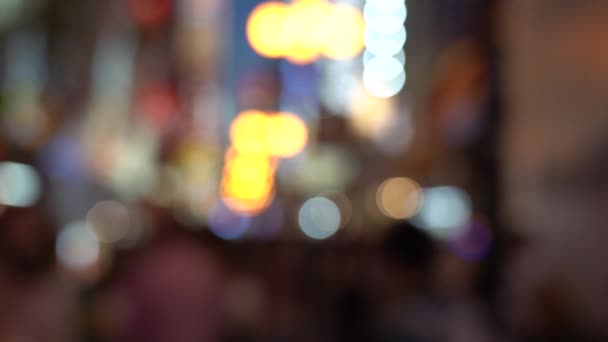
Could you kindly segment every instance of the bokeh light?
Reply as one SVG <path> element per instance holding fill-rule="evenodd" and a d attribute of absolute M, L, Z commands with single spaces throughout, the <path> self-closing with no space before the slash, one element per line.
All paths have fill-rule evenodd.
<path fill-rule="evenodd" d="M 169 86 L 161 83 L 162 84 L 151 84 L 144 87 L 139 92 L 136 98 L 136 110 L 141 119 L 151 127 L 158 131 L 163 132 L 169 130 L 175 126 L 178 118 L 177 100 L 175 90 Z"/>
<path fill-rule="evenodd" d="M 366 0 L 366 6 L 368 6 L 376 11 L 385 12 L 395 12 L 400 10 L 404 5 L 404 0 Z"/>
<path fill-rule="evenodd" d="M 364 68 L 363 79 L 363 83 L 367 91 L 374 96 L 382 98 L 387 98 L 396 95 L 404 86 L 406 79 L 406 75 L 402 64 L 396 59 L 392 57 L 375 57 L 368 61 Z"/>
<path fill-rule="evenodd" d="M 283 29 L 284 23 L 288 18 L 289 6 L 281 2 L 274 1 L 260 4 L 254 9 L 249 18 L 247 24 L 247 37 L 250 44 L 257 53 L 265 57 L 274 58 L 282 57 L 287 49 L 288 41 Z"/>
<path fill-rule="evenodd" d="M 402 176 L 397 178 L 391 178 L 383 182 L 378 189 L 376 197 L 377 204 L 380 210 L 387 216 L 394 219 L 406 219 L 415 215 L 420 209 L 422 205 L 424 197 L 421 188 L 414 180 Z"/>
<path fill-rule="evenodd" d="M 244 235 L 251 226 L 251 217 L 240 215 L 230 208 L 226 206 L 226 204 L 220 201 L 211 210 L 209 218 L 209 228 L 213 234 L 225 240 L 232 240 L 240 238 Z"/>
<path fill-rule="evenodd" d="M 227 206 L 234 211 L 245 215 L 255 215 L 267 208 L 271 201 L 274 195 L 274 185 L 272 181 L 261 179 L 263 180 L 257 180 L 251 179 L 246 182 L 241 182 L 232 180 L 224 181 L 222 184 L 222 197 Z"/>
<path fill-rule="evenodd" d="M 229 181 L 239 183 L 236 185 L 244 185 L 252 181 L 263 180 L 270 180 L 274 173 L 276 167 L 272 160 L 264 156 L 258 155 L 251 155 L 229 152 L 225 155 L 227 155 L 225 176 L 226 174 Z"/>
<path fill-rule="evenodd" d="M 271 159 L 264 155 L 254 154 L 241 154 L 233 150 L 229 150 L 226 154 L 226 161 L 223 178 L 221 184 L 221 191 L 224 202 L 229 208 L 238 213 L 251 215 L 256 214 L 265 209 L 270 203 L 274 194 L 274 175 L 276 167 Z"/>
<path fill-rule="evenodd" d="M 350 222 L 352 218 L 353 214 L 353 210 L 351 202 L 347 195 L 343 193 L 335 191 L 325 191 L 320 194 L 321 197 L 329 199 L 337 205 L 339 209 L 341 218 L 340 228 L 346 227 Z"/>
<path fill-rule="evenodd" d="M 16 207 L 28 207 L 34 205 L 38 200 L 41 194 L 42 186 L 39 174 L 32 166 L 13 162 L 4 162 L 0 164 L 0 204 Z"/>
<path fill-rule="evenodd" d="M 59 263 L 68 269 L 76 271 L 84 271 L 96 265 L 100 257 L 100 246 L 97 240 L 91 233 L 91 231 L 85 222 L 74 222 L 64 227 L 59 233 L 56 243 L 56 252 Z"/>
<path fill-rule="evenodd" d="M 318 58 L 322 51 L 327 28 L 326 24 L 331 8 L 330 4 L 324 0 L 296 0 L 291 6 L 283 28 L 285 34 L 290 43 L 286 52 L 286 58 L 291 62 L 297 64 L 307 64 L 312 62 Z"/>
<path fill-rule="evenodd" d="M 376 56 L 381 57 L 391 57 L 397 54 L 401 51 L 406 40 L 406 30 L 402 27 L 397 31 L 390 34 L 382 34 L 374 31 L 370 32 L 368 31 L 365 38 L 367 51 Z"/>
<path fill-rule="evenodd" d="M 136 23 L 146 28 L 153 28 L 162 24 L 168 20 L 171 12 L 171 0 L 128 0 L 129 8 L 132 16 Z"/>
<path fill-rule="evenodd" d="M 171 166 L 161 169 L 159 181 L 165 182 L 152 194 L 155 200 L 163 200 L 168 204 L 182 203 L 187 214 L 197 221 L 204 221 L 212 207 L 218 198 L 219 181 L 221 176 L 221 171 L 218 167 L 222 159 L 222 153 L 215 145 L 207 144 L 198 136 L 185 137 L 173 155 Z"/>
<path fill-rule="evenodd" d="M 330 19 L 327 26 L 328 32 L 325 33 L 325 44 L 323 48 L 323 53 L 326 57 L 339 60 L 351 58 L 359 55 L 364 48 L 364 42 L 365 22 L 359 10 L 351 6 L 343 4 L 337 4 L 332 6 Z"/>
<path fill-rule="evenodd" d="M 454 238 L 466 231 L 470 222 L 472 214 L 472 206 L 471 201 L 467 193 L 460 188 L 448 186 L 424 189 L 424 203 L 418 214 L 412 219 L 412 223 L 428 232 L 432 235 L 438 238 Z"/>
<path fill-rule="evenodd" d="M 388 6 L 378 6 L 379 3 L 369 1 L 365 4 L 363 12 L 368 32 L 375 32 L 384 35 L 391 35 L 403 29 L 404 22 L 407 16 L 407 8 L 403 5 L 403 1 L 396 1 L 397 6 L 391 8 Z"/>
<path fill-rule="evenodd" d="M 374 97 L 364 91 L 359 91 L 350 104 L 351 115 L 349 118 L 349 123 L 356 134 L 369 139 L 375 139 L 383 136 L 386 132 L 394 123 L 397 118 L 397 107 L 395 102 L 390 99 Z"/>
<path fill-rule="evenodd" d="M 382 98 L 392 97 L 401 91 L 406 82 L 405 63 L 406 58 L 403 49 L 407 39 L 407 32 L 404 25 L 407 15 L 407 8 L 404 1 L 367 1 L 364 7 L 364 17 L 366 25 L 365 42 L 363 82 L 364 87 L 371 95 Z"/>
<path fill-rule="evenodd" d="M 267 139 L 269 126 L 269 117 L 265 112 L 252 110 L 243 112 L 236 117 L 233 121 L 230 128 L 230 135 L 233 148 L 243 154 L 261 154 L 268 155 Z"/>
<path fill-rule="evenodd" d="M 255 154 L 286 158 L 292 157 L 302 151 L 306 145 L 308 138 L 308 131 L 305 123 L 299 117 L 294 114 L 286 112 L 273 114 L 268 114 L 261 111 L 246 111 L 237 116 L 231 125 L 230 134 L 233 148 L 242 154 Z"/>
<path fill-rule="evenodd" d="M 107 201 L 102 201 L 94 205 L 88 212 L 86 216 L 86 222 L 87 226 L 92 232 L 94 238 L 103 243 L 115 243 L 121 240 L 127 236 L 135 223 L 128 208 L 123 204 L 117 201 L 109 200 Z"/>
<path fill-rule="evenodd" d="M 108 164 L 100 166 L 107 168 L 100 170 L 104 179 L 118 193 L 126 198 L 137 198 L 144 195 L 153 188 L 158 176 L 157 166 L 155 162 L 156 142 L 152 136 L 142 131 L 127 138 L 122 137 L 110 142 L 110 144 L 105 146 L 100 146 L 106 154 Z M 97 162 L 99 158 L 93 157 L 93 163 Z"/>
<path fill-rule="evenodd" d="M 271 58 L 286 58 L 291 62 L 297 64 L 308 64 L 314 61 L 321 55 L 334 59 L 345 59 L 354 57 L 362 52 L 364 45 L 364 31 L 365 23 L 361 12 L 355 7 L 345 4 L 333 4 L 325 0 L 296 0 L 290 5 L 272 1 L 260 4 L 254 9 L 249 17 L 246 28 L 248 41 L 254 50 L 260 55 Z"/>
<path fill-rule="evenodd" d="M 321 240 L 329 238 L 336 233 L 340 226 L 342 220 L 339 208 L 333 201 L 323 197 L 315 197 L 305 202 L 299 210 L 298 219 L 299 226 L 305 235 L 313 239 Z"/>
<path fill-rule="evenodd" d="M 305 122 L 294 114 L 286 112 L 272 114 L 255 110 L 249 110 L 238 115 L 230 126 L 231 146 L 227 151 L 223 178 L 221 184 L 221 191 L 225 204 L 232 210 L 241 214 L 256 215 L 267 208 L 274 196 L 274 175 L 279 162 L 279 158 L 290 158 L 300 153 L 306 146 L 308 139 L 308 131 Z"/>
<path fill-rule="evenodd" d="M 306 146 L 308 139 L 308 132 L 306 124 L 300 118 L 293 114 L 285 112 L 270 116 L 269 128 L 266 133 L 267 134 L 266 141 L 267 141 L 269 154 L 276 157 L 285 158 L 289 158 L 294 156 L 301 152 Z"/>
<path fill-rule="evenodd" d="M 342 191 L 356 179 L 359 173 L 360 166 L 356 158 L 350 150 L 342 146 L 336 145 L 323 144 L 307 150 L 296 158 L 288 160 L 281 164 L 279 171 L 279 179 L 284 187 L 293 189 L 303 194 L 310 195 L 314 195 L 326 190 Z"/>
<path fill-rule="evenodd" d="M 493 237 L 491 231 L 484 222 L 484 220 L 477 219 L 473 219 L 471 223 L 466 230 L 454 238 L 448 241 L 448 246 L 453 253 L 460 258 L 468 262 L 479 262 L 487 255 L 493 242 Z"/>

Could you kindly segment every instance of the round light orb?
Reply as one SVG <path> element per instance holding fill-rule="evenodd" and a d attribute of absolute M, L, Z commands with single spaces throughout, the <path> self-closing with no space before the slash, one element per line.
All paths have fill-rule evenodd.
<path fill-rule="evenodd" d="M 414 180 L 403 177 L 389 178 L 381 184 L 377 191 L 376 198 L 378 208 L 387 216 L 394 219 L 407 219 L 415 215 L 420 209 L 422 205 L 424 197 L 421 188 Z"/>
<path fill-rule="evenodd" d="M 320 240 L 327 239 L 336 233 L 340 226 L 341 222 L 341 216 L 339 208 L 333 201 L 323 197 L 315 197 L 305 202 L 299 210 L 298 221 L 300 228 L 305 235 L 313 239 Z"/>
<path fill-rule="evenodd" d="M 91 233 L 91 231 L 85 222 L 74 222 L 63 228 L 59 233 L 56 243 L 56 252 L 59 263 L 68 269 L 76 271 L 82 271 L 94 266 L 98 262 L 100 255 L 100 247 L 98 241 Z"/>

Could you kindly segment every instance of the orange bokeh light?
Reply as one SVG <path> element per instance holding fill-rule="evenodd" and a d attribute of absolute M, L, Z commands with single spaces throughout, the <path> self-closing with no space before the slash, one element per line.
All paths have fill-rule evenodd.
<path fill-rule="evenodd" d="M 278 2 L 266 2 L 255 8 L 248 19 L 247 28 L 247 37 L 254 50 L 260 55 L 271 58 L 279 58 L 283 57 L 296 64 L 307 64 L 312 62 L 322 55 L 334 59 L 343 59 L 355 57 L 364 49 L 364 20 L 360 11 L 354 7 L 344 4 L 333 4 L 325 0 L 296 0 L 291 6 Z"/>

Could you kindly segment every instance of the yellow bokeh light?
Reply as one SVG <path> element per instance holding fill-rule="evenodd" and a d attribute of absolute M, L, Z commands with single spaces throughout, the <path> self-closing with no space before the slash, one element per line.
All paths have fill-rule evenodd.
<path fill-rule="evenodd" d="M 289 37 L 284 33 L 284 24 L 288 17 L 290 6 L 280 2 L 267 2 L 259 5 L 255 8 L 249 17 L 247 24 L 246 31 L 248 40 L 253 49 L 260 55 L 271 58 L 278 58 L 283 56 L 285 52 Z"/>
<path fill-rule="evenodd" d="M 271 155 L 282 158 L 287 158 L 295 156 L 305 148 L 308 140 L 308 130 L 306 125 L 300 118 L 293 114 L 289 113 L 280 113 L 271 117 L 270 126 L 267 132 L 268 134 L 267 138 L 268 150 Z"/>
<path fill-rule="evenodd" d="M 267 141 L 269 122 L 268 116 L 266 113 L 259 111 L 247 111 L 240 114 L 232 123 L 230 130 L 232 145 L 239 153 L 246 154 L 268 154 L 267 147 Z"/>
<path fill-rule="evenodd" d="M 268 158 L 250 155 L 239 155 L 226 162 L 226 172 L 225 176 L 229 177 L 231 180 L 235 180 L 239 182 L 245 182 L 263 180 L 271 178 L 274 175 L 275 167 Z"/>
<path fill-rule="evenodd" d="M 226 155 L 226 163 L 221 188 L 222 196 L 227 206 L 234 211 L 243 214 L 254 214 L 266 208 L 273 196 L 274 184 L 274 173 L 276 169 L 276 163 L 270 158 L 264 155 L 250 154 L 242 154 L 231 148 Z"/>
<path fill-rule="evenodd" d="M 271 115 L 261 111 L 252 110 L 241 113 L 233 122 L 230 129 L 232 147 L 227 150 L 225 157 L 225 166 L 221 186 L 221 194 L 224 202 L 229 209 L 240 214 L 254 215 L 266 209 L 274 197 L 274 178 L 279 158 L 287 158 L 296 155 L 305 148 L 308 138 L 308 131 L 305 123 L 295 115 L 290 113 L 279 113 Z"/>
<path fill-rule="evenodd" d="M 334 59 L 345 59 L 357 56 L 365 48 L 365 22 L 360 12 L 355 8 L 349 5 L 343 4 L 338 4 L 332 7 L 331 19 L 327 26 L 327 31 L 325 39 L 325 44 L 323 48 L 323 53 L 326 57 Z"/>
<path fill-rule="evenodd" d="M 395 219 L 405 219 L 410 218 L 416 214 L 421 208 L 423 200 L 423 194 L 421 188 L 414 180 L 408 178 L 400 177 L 389 179 L 382 183 L 378 189 L 376 196 L 376 201 L 379 208 L 386 216 Z"/>
<path fill-rule="evenodd" d="M 331 12 L 331 5 L 327 2 L 323 0 L 300 0 L 293 3 L 286 21 L 284 29 L 285 36 L 290 38 L 290 43 L 285 53 L 287 59 L 296 64 L 307 64 L 312 62 L 317 59 L 322 50 L 328 27 L 328 16 Z"/>
<path fill-rule="evenodd" d="M 232 210 L 239 213 L 253 215 L 266 208 L 270 203 L 273 197 L 274 191 L 274 183 L 272 177 L 261 177 L 257 179 L 250 177 L 252 174 L 243 175 L 244 170 L 231 170 L 230 175 L 225 177 L 222 183 L 222 197 L 227 206 Z M 259 171 L 253 174 L 260 174 Z"/>
<path fill-rule="evenodd" d="M 308 130 L 306 124 L 299 118 L 295 115 L 290 113 L 280 113 L 272 115 L 257 111 L 248 111 L 239 115 L 232 123 L 230 133 L 233 147 L 238 153 L 248 155 L 261 155 L 288 158 L 297 154 L 303 150 L 308 140 Z"/>
<path fill-rule="evenodd" d="M 268 179 L 260 179 L 256 180 L 244 178 L 238 178 L 228 177 L 222 184 L 223 195 L 232 198 L 248 200 L 256 200 L 266 198 L 272 192 L 273 186 L 273 182 Z"/>
<path fill-rule="evenodd" d="M 260 55 L 271 58 L 286 58 L 291 62 L 297 64 L 307 64 L 313 62 L 321 55 L 335 59 L 351 58 L 359 54 L 364 49 L 364 31 L 365 23 L 362 13 L 354 7 L 346 4 L 333 4 L 325 0 L 295 0 L 291 6 L 277 2 L 266 2 L 256 7 L 251 14 L 247 23 L 247 36 L 251 46 Z"/>

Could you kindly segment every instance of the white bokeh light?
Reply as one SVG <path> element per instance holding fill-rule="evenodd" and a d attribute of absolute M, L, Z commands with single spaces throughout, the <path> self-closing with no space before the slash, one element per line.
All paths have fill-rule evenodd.
<path fill-rule="evenodd" d="M 382 98 L 387 98 L 395 95 L 401 90 L 406 80 L 406 76 L 401 63 L 396 59 L 392 57 L 375 57 L 368 61 L 364 68 L 363 79 L 363 83 L 366 89 L 371 95 Z"/>
<path fill-rule="evenodd" d="M 407 13 L 405 6 L 400 6 L 397 10 L 391 11 L 386 11 L 380 10 L 368 3 L 364 7 L 364 18 L 367 24 L 366 29 L 367 27 L 368 32 L 375 32 L 388 35 L 395 33 L 402 29 Z"/>
<path fill-rule="evenodd" d="M 390 34 L 383 34 L 371 31 L 367 31 L 365 38 L 366 50 L 377 56 L 386 57 L 390 57 L 398 53 L 402 50 L 407 38 L 407 35 L 404 27 L 402 27 L 397 31 Z"/>
<path fill-rule="evenodd" d="M 100 242 L 107 243 L 115 243 L 121 240 L 127 236 L 134 223 L 129 210 L 125 205 L 117 201 L 107 200 L 109 201 L 102 201 L 94 205 L 88 212 L 86 218 L 87 227 L 92 231 L 92 236 Z"/>
<path fill-rule="evenodd" d="M 404 0 L 367 0 L 365 4 L 377 11 L 390 12 L 395 12 L 399 10 L 404 7 Z"/>
<path fill-rule="evenodd" d="M 76 222 L 69 224 L 60 231 L 56 243 L 56 253 L 60 264 L 69 269 L 77 271 L 85 270 L 93 266 L 98 262 L 100 255 L 100 247 L 98 242 L 85 222 Z"/>
<path fill-rule="evenodd" d="M 385 98 L 397 95 L 403 88 L 407 80 L 405 69 L 406 58 L 403 49 L 407 39 L 407 32 L 404 24 L 407 17 L 407 9 L 404 0 L 367 0 L 364 7 L 364 17 L 366 24 L 365 43 L 366 49 L 363 55 L 363 85 L 369 94 L 376 97 Z"/>
<path fill-rule="evenodd" d="M 11 162 L 0 163 L 0 204 L 17 207 L 28 207 L 34 205 L 39 199 L 41 192 L 41 180 L 36 170 L 32 167 L 28 165 Z"/>
<path fill-rule="evenodd" d="M 456 187 L 445 186 L 426 189 L 423 192 L 425 200 L 423 205 L 419 212 L 412 220 L 413 224 L 426 231 L 438 238 L 453 238 L 465 231 L 472 217 L 472 206 L 471 201 L 467 193 L 463 190 Z"/>
<path fill-rule="evenodd" d="M 300 209 L 298 217 L 298 223 L 303 233 L 310 238 L 320 240 L 327 239 L 336 233 L 340 226 L 342 220 L 339 207 L 332 201 L 323 197 L 315 197 L 305 202 Z"/>

